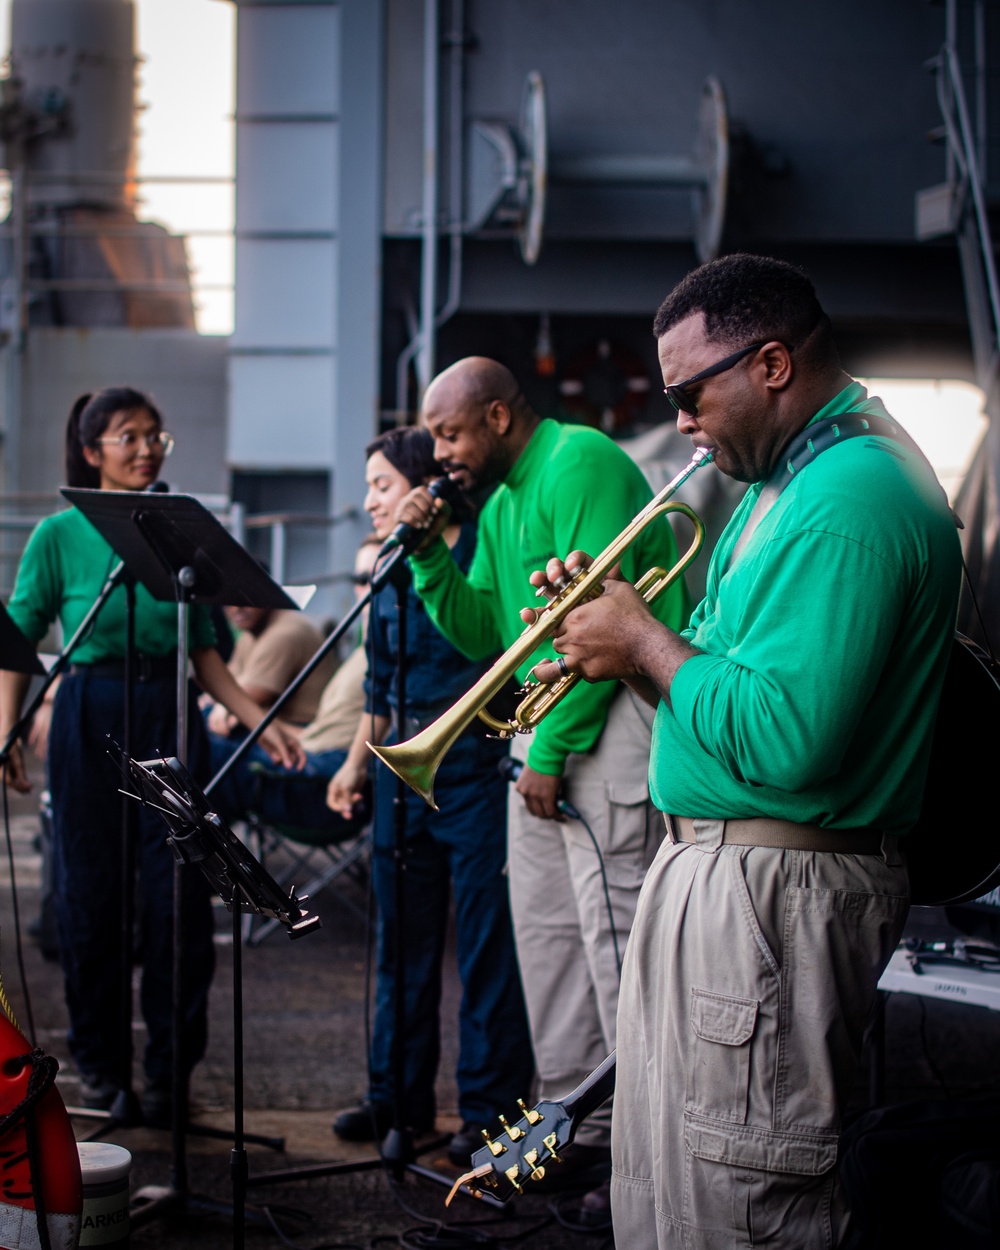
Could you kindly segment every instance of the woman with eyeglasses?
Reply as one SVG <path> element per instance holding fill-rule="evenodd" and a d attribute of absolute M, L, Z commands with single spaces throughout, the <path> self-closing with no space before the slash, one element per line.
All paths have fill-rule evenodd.
<path fill-rule="evenodd" d="M 439 1060 L 441 971 L 452 887 L 454 892 L 457 963 L 463 992 L 459 1011 L 458 1108 L 463 1125 L 448 1147 L 452 1161 L 462 1165 L 482 1142 L 481 1131 L 530 1087 L 533 1065 L 509 911 L 505 871 L 507 783 L 497 769 L 508 750 L 477 721 L 458 740 L 435 777 L 436 811 L 406 789 L 405 967 L 396 969 L 394 885 L 394 773 L 378 762 L 374 776 L 373 884 L 379 910 L 376 1002 L 367 1095 L 359 1105 L 338 1115 L 332 1128 L 347 1141 L 380 1140 L 392 1125 L 392 1069 L 395 977 L 405 977 L 405 1086 L 402 1099 L 405 1125 L 419 1132 L 434 1128 L 435 1080 Z M 396 586 L 385 586 L 371 605 L 366 709 L 345 762 L 329 783 L 327 804 L 347 818 L 361 795 L 372 759 L 365 742 L 399 741 L 434 719 L 479 677 L 487 665 L 463 657 L 438 631 L 412 587 L 405 564 L 400 594 L 406 594 L 406 632 L 401 639 Z M 394 529 L 396 506 L 413 488 L 443 474 L 433 455 L 433 441 L 425 429 L 405 428 L 384 433 L 367 446 L 367 509 L 378 537 L 384 541 Z M 443 534 L 461 568 L 468 569 L 476 546 L 475 526 L 453 517 Z M 396 675 L 400 649 L 406 660 L 406 706 L 398 707 Z"/>
<path fill-rule="evenodd" d="M 109 598 L 58 686 L 48 738 L 48 767 L 53 816 L 53 865 L 57 924 L 69 1020 L 68 1045 L 81 1074 L 83 1103 L 109 1110 L 126 1081 L 121 1042 L 121 779 L 107 752 L 107 738 L 123 741 L 126 589 L 118 587 Z M 119 558 L 75 506 L 43 520 L 31 535 L 22 558 L 8 611 L 17 625 L 37 643 L 58 620 L 64 639 L 73 635 Z M 163 1123 L 171 1116 L 171 1036 L 173 859 L 160 818 L 142 809 L 135 815 L 135 855 L 141 887 L 142 1011 L 147 1026 L 142 1107 L 147 1122 Z M 111 491 L 144 491 L 156 481 L 173 444 L 151 399 L 130 387 L 115 387 L 79 397 L 70 411 L 64 446 L 68 484 Z M 131 731 L 132 755 L 141 759 L 172 751 L 176 741 L 176 605 L 158 602 L 140 585 L 136 586 L 134 716 Z M 214 962 L 210 892 L 201 872 L 186 871 L 182 991 L 182 1067 L 186 1076 L 203 1055 L 207 1038 L 207 998 Z M 263 713 L 233 679 L 215 646 L 215 633 L 206 607 L 193 607 L 190 616 L 190 655 L 198 683 L 252 729 Z M 5 671 L 0 682 L 0 735 L 5 738 L 18 719 L 29 682 L 25 675 Z M 207 780 L 208 749 L 202 718 L 189 717 L 188 764 L 196 778 Z M 296 741 L 277 725 L 270 726 L 261 741 L 277 761 L 293 766 L 302 756 Z M 31 789 L 20 747 L 12 747 L 6 781 L 21 793 Z"/>

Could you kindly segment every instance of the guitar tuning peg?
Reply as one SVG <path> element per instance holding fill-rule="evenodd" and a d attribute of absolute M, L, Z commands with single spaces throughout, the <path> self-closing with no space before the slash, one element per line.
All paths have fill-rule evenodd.
<path fill-rule="evenodd" d="M 498 1142 L 492 1141 L 487 1130 L 482 1128 L 481 1132 L 486 1145 L 495 1158 L 505 1153 L 507 1148 Z"/>
<path fill-rule="evenodd" d="M 523 1099 L 518 1098 L 517 1103 L 529 1125 L 533 1126 L 543 1121 L 544 1118 L 536 1109 L 527 1107 Z"/>
<path fill-rule="evenodd" d="M 506 1119 L 503 1115 L 499 1115 L 499 1119 L 511 1141 L 515 1142 L 525 1135 L 523 1131 L 518 1127 L 509 1125 Z"/>
<path fill-rule="evenodd" d="M 539 1181 L 543 1179 L 545 1175 L 545 1167 L 538 1165 L 538 1153 L 537 1149 L 532 1149 L 525 1154 L 524 1159 L 525 1163 L 530 1167 L 530 1180 Z"/>
<path fill-rule="evenodd" d="M 519 1194 L 523 1194 L 523 1188 L 518 1182 L 519 1170 L 516 1164 L 506 1170 L 505 1175 L 513 1187 Z"/>

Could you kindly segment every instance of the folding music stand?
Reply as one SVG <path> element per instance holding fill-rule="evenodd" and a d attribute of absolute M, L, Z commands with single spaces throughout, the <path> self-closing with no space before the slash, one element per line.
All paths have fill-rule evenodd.
<path fill-rule="evenodd" d="M 233 1193 L 233 1247 L 242 1250 L 244 1243 L 248 1168 L 243 1127 L 243 1025 L 241 916 L 247 911 L 265 915 L 283 924 L 290 938 L 296 939 L 320 927 L 319 917 L 310 914 L 295 893 L 283 890 L 235 836 L 216 813 L 181 761 L 173 757 L 137 762 L 112 744 L 110 752 L 133 791 L 129 796 L 158 811 L 170 831 L 167 840 L 179 862 L 198 866 L 232 914 L 233 934 L 234 1124 L 230 1174 Z"/>
<path fill-rule="evenodd" d="M 60 492 L 85 515 L 121 559 L 125 572 L 159 601 L 177 603 L 177 760 L 186 764 L 188 739 L 188 626 L 190 605 L 235 605 L 295 610 L 297 605 L 199 501 L 188 495 L 64 488 Z M 185 1137 L 188 1084 L 181 1071 L 181 1018 L 180 999 L 182 934 L 183 864 L 175 861 L 173 906 L 172 1161 L 170 1184 L 140 1211 L 142 1223 L 166 1209 L 174 1210 L 189 1200 Z"/>
<path fill-rule="evenodd" d="M 4 606 L 0 603 L 0 669 L 44 677 L 47 671 L 38 656 L 35 648 L 14 622 Z"/>

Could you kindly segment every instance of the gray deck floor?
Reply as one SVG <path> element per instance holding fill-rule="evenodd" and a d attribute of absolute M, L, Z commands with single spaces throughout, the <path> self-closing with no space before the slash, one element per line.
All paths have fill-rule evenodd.
<path fill-rule="evenodd" d="M 308 1163 L 369 1157 L 371 1150 L 342 1144 L 329 1131 L 333 1113 L 356 1102 L 365 1089 L 365 937 L 363 924 L 335 892 L 317 903 L 323 930 L 293 944 L 279 931 L 245 953 L 246 1131 L 285 1137 L 285 1153 L 250 1146 L 251 1174 Z M 265 1187 L 251 1192 L 251 1205 L 295 1208 L 309 1218 L 307 1223 L 279 1216 L 282 1229 L 296 1246 L 393 1244 L 397 1233 L 426 1220 L 479 1220 L 489 1214 L 481 1204 L 465 1201 L 445 1212 L 442 1188 L 411 1177 L 394 1189 L 379 1169 L 352 1174 Z M 886 1017 L 886 1101 L 943 1095 L 942 1080 L 952 1096 L 1000 1089 L 1000 1014 L 982 1008 L 897 995 L 889 999 Z M 211 999 L 211 1031 L 208 1055 L 195 1074 L 192 1087 L 195 1122 L 228 1130 L 232 1123 L 233 1087 L 231 1000 L 232 947 L 228 912 L 218 909 L 217 968 Z M 75 1103 L 79 1085 L 64 1044 L 65 1015 L 60 971 L 26 938 L 23 950 L 40 1046 L 61 1060 L 59 1083 L 66 1103 Z M 545 1199 L 525 1197 L 493 1231 L 506 1238 L 542 1221 L 549 1222 L 527 1240 L 536 1250 L 610 1246 L 608 1237 L 567 1231 L 554 1222 Z M 135 1247 L 223 1247 L 232 1243 L 226 1222 L 199 1216 L 183 1220 L 157 1220 L 132 1233 Z M 443 1001 L 443 1053 L 437 1089 L 440 1131 L 457 1127 L 454 1073 L 458 992 L 453 953 L 449 951 Z M 33 799 L 13 803 L 13 836 L 23 925 L 37 913 L 39 861 L 32 842 L 37 828 Z M 224 1202 L 229 1196 L 229 1142 L 190 1137 L 186 1149 L 191 1191 Z M 118 1129 L 108 1136 L 133 1151 L 133 1186 L 168 1183 L 171 1162 L 169 1134 L 146 1129 Z M 4 855 L 0 869 L 0 905 L 4 984 L 19 1016 L 24 1012 L 15 956 L 8 871 Z M 282 1240 L 266 1227 L 249 1228 L 248 1246 L 279 1247 Z M 422 1163 L 452 1178 L 458 1173 L 437 1150 L 420 1158 Z M 940 929 L 941 916 L 915 912 L 915 923 L 932 932 Z M 363 908 L 364 891 L 351 883 L 342 888 Z M 859 1080 L 854 1105 L 865 1106 L 867 1084 Z M 143 1025 L 134 1021 L 136 1051 L 143 1044 Z M 78 1136 L 85 1136 L 93 1126 L 82 1119 L 76 1122 Z"/>

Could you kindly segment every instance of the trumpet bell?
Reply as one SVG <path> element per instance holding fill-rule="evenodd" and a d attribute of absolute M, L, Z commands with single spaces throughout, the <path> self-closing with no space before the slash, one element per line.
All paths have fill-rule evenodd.
<path fill-rule="evenodd" d="M 435 775 L 441 758 L 434 758 L 422 745 L 414 748 L 414 740 L 386 747 L 366 743 L 368 749 L 409 786 L 435 810 L 439 810 L 434 800 L 433 788 Z"/>
<path fill-rule="evenodd" d="M 578 679 L 572 673 L 547 686 L 532 686 L 529 694 L 523 699 L 513 720 L 500 722 L 486 711 L 487 705 L 544 641 L 556 632 L 559 624 L 573 608 L 600 593 L 603 580 L 637 536 L 648 526 L 670 512 L 682 512 L 695 526 L 694 542 L 669 572 L 655 567 L 636 585 L 649 603 L 671 584 L 697 555 L 705 533 L 702 523 L 686 505 L 666 502 L 696 469 L 712 460 L 711 454 L 698 447 L 691 462 L 647 504 L 619 536 L 584 570 L 575 575 L 489 670 L 446 712 L 408 741 L 388 747 L 367 745 L 372 752 L 430 805 L 438 810 L 432 793 L 436 771 L 449 749 L 477 716 L 503 738 L 530 731 Z"/>

